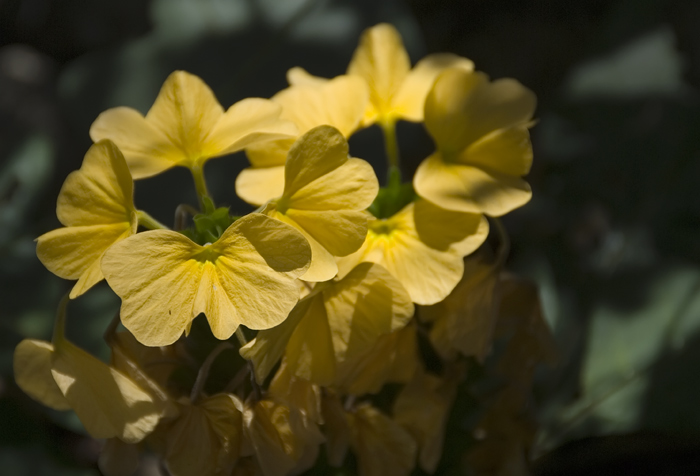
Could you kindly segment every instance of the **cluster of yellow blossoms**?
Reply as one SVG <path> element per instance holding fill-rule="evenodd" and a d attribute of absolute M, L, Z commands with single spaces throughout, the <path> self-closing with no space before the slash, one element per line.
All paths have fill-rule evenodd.
<path fill-rule="evenodd" d="M 345 75 L 323 80 L 295 67 L 287 73 L 290 86 L 270 99 L 245 99 L 224 110 L 200 78 L 182 71 L 171 73 L 146 116 L 125 106 L 102 112 L 89 131 L 94 142 L 78 171 L 69 174 L 58 197 L 57 216 L 64 227 L 38 237 L 37 256 L 56 276 L 78 280 L 68 296 L 74 300 L 104 278 L 121 300 L 120 312 L 105 336 L 113 355 L 108 365 L 75 346 L 63 335 L 68 297 L 61 303 L 52 342 L 25 340 L 15 349 L 15 380 L 32 397 L 55 410 L 73 409 L 91 436 L 107 439 L 99 462 L 108 475 L 132 474 L 143 450 L 155 452 L 171 475 L 248 475 L 281 476 L 303 472 L 316 464 L 322 443 L 328 465 L 343 466 L 351 448 L 360 476 L 408 475 L 416 465 L 434 473 L 441 456 L 446 422 L 469 356 L 482 360 L 490 350 L 497 318 L 499 273 L 503 258 L 480 250 L 490 231 L 487 217 L 498 217 L 528 202 L 532 192 L 522 176 L 529 172 L 532 156 L 528 130 L 535 108 L 534 94 L 512 79 L 491 81 L 467 59 L 447 54 L 429 55 L 412 68 L 400 37 L 394 28 L 384 23 L 365 31 Z M 191 170 L 200 206 L 179 205 L 173 231 L 134 205 L 134 181 L 161 173 L 177 165 Z M 207 160 L 244 150 L 251 164 L 235 179 L 236 194 L 258 209 L 240 218 L 213 204 L 202 170 Z M 395 123 L 400 120 L 423 122 L 437 149 L 421 163 L 411 183 L 401 181 Z M 389 166 L 387 186 L 380 188 L 371 164 L 349 155 L 348 137 L 373 124 L 383 129 Z M 193 321 L 204 313 L 216 343 L 200 359 L 192 353 Z M 374 398 L 389 383 L 395 383 L 390 406 Z M 225 378 L 214 381 L 208 377 L 215 361 Z M 426 365 L 425 352 L 436 356 Z"/>

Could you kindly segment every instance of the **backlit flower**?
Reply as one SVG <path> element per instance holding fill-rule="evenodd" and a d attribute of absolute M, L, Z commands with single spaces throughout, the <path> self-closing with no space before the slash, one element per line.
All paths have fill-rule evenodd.
<path fill-rule="evenodd" d="M 451 67 L 439 75 L 425 102 L 425 125 L 435 142 L 437 151 L 422 162 L 418 168 L 413 181 L 416 192 L 422 197 L 446 209 L 471 213 L 484 213 L 491 216 L 500 216 L 528 202 L 531 197 L 530 187 L 521 177 L 529 172 L 532 160 L 532 151 L 528 131 L 537 100 L 532 92 L 513 79 L 502 79 L 491 82 L 485 74 Z"/>
<path fill-rule="evenodd" d="M 200 169 L 208 159 L 233 153 L 258 142 L 283 138 L 295 135 L 297 130 L 292 123 L 278 119 L 282 108 L 268 100 L 257 98 L 248 98 L 238 102 L 225 111 L 209 88 L 199 77 L 183 71 L 175 71 L 166 79 L 155 102 L 145 117 L 135 110 L 127 107 L 117 107 L 101 113 L 90 128 L 90 136 L 95 141 L 107 138 L 112 140 L 121 148 L 134 179 L 150 177 L 176 166 Z"/>
<path fill-rule="evenodd" d="M 375 123 L 392 124 L 399 119 L 416 122 L 423 121 L 423 107 L 426 96 L 436 76 L 444 69 L 450 67 L 458 67 L 468 71 L 473 70 L 473 64 L 470 60 L 451 54 L 435 54 L 425 57 L 411 70 L 410 61 L 399 33 L 391 24 L 379 24 L 365 31 L 348 67 L 347 74 L 362 78 L 367 84 L 370 94 L 370 103 L 365 112 L 362 126 L 368 126 Z M 314 78 L 299 67 L 289 71 L 288 77 L 291 84 L 317 84 L 321 78 Z"/>
<path fill-rule="evenodd" d="M 358 77 L 340 76 L 331 80 L 317 84 L 294 85 L 277 93 L 271 100 L 283 107 L 281 117 L 296 124 L 300 136 L 318 125 L 329 125 L 335 127 L 346 139 L 358 128 L 368 101 L 368 92 L 366 84 Z M 281 195 L 284 189 L 284 166 L 289 150 L 295 142 L 296 137 L 255 144 L 246 149 L 246 154 L 251 163 L 251 167 L 244 169 L 236 179 L 236 193 L 244 200 L 254 205 L 260 205 Z"/>
<path fill-rule="evenodd" d="M 299 290 L 295 279 L 305 272 L 310 262 L 311 251 L 305 238 L 291 226 L 263 215 L 254 213 L 237 220 L 221 236 L 216 242 L 201 246 L 180 233 L 167 230 L 157 230 L 140 233 L 118 243 L 107 252 L 102 261 L 102 268 L 109 285 L 122 298 L 121 315 L 122 322 L 142 344 L 149 346 L 166 346 L 177 340 L 184 331 L 188 332 L 193 319 L 203 312 L 206 316 L 214 335 L 220 339 L 228 339 L 241 323 L 252 329 L 264 329 L 272 327 L 283 321 L 298 300 Z"/>
<path fill-rule="evenodd" d="M 37 257 L 51 272 L 65 279 L 79 279 L 69 295 L 75 299 L 104 278 L 99 263 L 105 251 L 115 243 L 135 233 L 138 225 L 137 213 L 133 203 L 133 183 L 123 156 L 119 149 L 108 139 L 94 145 L 88 150 L 80 169 L 71 173 L 64 182 L 58 198 L 57 209 L 58 220 L 66 227 L 49 232 L 37 238 Z"/>
<path fill-rule="evenodd" d="M 483 216 L 476 214 L 453 212 L 441 209 L 427 202 L 420 200 L 406 206 L 396 214 L 386 219 L 372 219 L 369 224 L 369 230 L 364 243 L 358 251 L 338 261 L 341 276 L 358 263 L 366 261 L 380 264 L 388 270 L 406 289 L 414 302 L 420 304 L 431 304 L 441 301 L 452 291 L 462 277 L 464 269 L 463 256 L 472 252 L 484 241 L 488 233 L 488 225 Z"/>
<path fill-rule="evenodd" d="M 357 250 L 363 244 L 367 231 L 367 215 L 364 211 L 373 201 L 378 191 L 377 178 L 370 164 L 363 160 L 349 157 L 347 141 L 337 129 L 329 126 L 319 126 L 304 134 L 290 150 L 285 167 L 285 181 L 283 195 L 267 203 L 262 209 L 262 213 L 292 225 L 304 235 L 311 246 L 312 260 L 309 269 L 301 278 L 306 281 L 325 281 L 333 278 L 337 273 L 336 256 L 345 256 Z"/>

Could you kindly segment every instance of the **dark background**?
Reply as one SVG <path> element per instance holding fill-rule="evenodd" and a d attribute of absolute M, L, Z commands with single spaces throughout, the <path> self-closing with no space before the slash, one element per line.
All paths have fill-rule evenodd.
<path fill-rule="evenodd" d="M 700 2 L 689 0 L 459 0 L 435 1 L 169 0 L 98 2 L 91 0 L 0 0 L 0 473 L 4 475 L 93 475 L 99 444 L 86 437 L 73 414 L 49 411 L 25 396 L 13 383 L 11 357 L 15 345 L 24 337 L 49 339 L 56 305 L 70 285 L 52 275 L 37 261 L 33 239 L 58 226 L 54 203 L 66 174 L 78 168 L 90 143 L 88 128 L 100 111 L 123 104 L 147 112 L 168 73 L 183 68 L 204 78 L 224 106 L 249 96 L 269 97 L 285 86 L 285 70 L 297 65 L 326 78 L 343 73 L 362 30 L 384 20 L 400 29 L 413 62 L 430 52 L 449 51 L 465 56 L 493 78 L 514 77 L 537 93 L 539 103 L 532 135 L 536 162 L 528 179 L 535 193 L 532 202 L 504 219 L 513 241 L 510 268 L 539 282 L 546 316 L 560 348 L 559 366 L 539 372 L 535 393 L 541 430 L 533 451 L 535 474 L 629 474 L 700 474 L 700 197 L 700 33 Z M 69 336 L 92 353 L 107 357 L 100 335 L 119 304 L 104 282 L 70 306 Z M 136 204 L 168 224 L 177 203 L 196 203 L 193 186 L 185 168 L 137 183 Z M 206 172 L 215 198 L 243 213 L 249 210 L 234 196 L 233 181 L 247 161 L 241 155 L 209 162 Z M 431 152 L 431 143 L 419 125 L 400 124 L 399 139 L 406 173 Z M 375 128 L 358 133 L 350 142 L 353 155 L 370 160 L 383 175 L 383 155 L 379 131 Z M 155 462 L 146 460 L 140 474 L 155 474 Z"/>

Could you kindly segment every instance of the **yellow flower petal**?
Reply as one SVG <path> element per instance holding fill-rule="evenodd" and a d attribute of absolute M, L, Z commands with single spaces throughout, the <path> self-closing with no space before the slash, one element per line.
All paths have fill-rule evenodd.
<path fill-rule="evenodd" d="M 364 352 L 374 344 L 379 336 L 402 328 L 408 323 L 415 310 L 410 298 L 399 282 L 395 279 L 383 267 L 370 263 L 362 263 L 356 267 L 341 280 L 323 290 L 323 296 L 332 332 L 335 354 L 338 361 L 349 359 Z"/>
<path fill-rule="evenodd" d="M 456 395 L 457 385 L 460 379 L 457 375 L 451 375 L 447 378 L 442 379 L 425 372 L 419 372 L 411 382 L 402 388 L 393 405 L 393 413 L 395 421 L 410 432 L 419 444 L 419 456 L 418 461 L 421 468 L 429 474 L 434 473 L 441 458 L 447 420 Z"/>
<path fill-rule="evenodd" d="M 464 277 L 451 294 L 443 301 L 432 306 L 421 308 L 420 317 L 429 321 L 444 321 L 442 325 L 435 324 L 430 336 L 441 355 L 449 356 L 449 350 L 444 347 L 446 337 L 451 349 L 456 349 L 464 355 L 474 356 L 481 361 L 485 358 L 491 347 L 493 332 L 496 321 L 496 311 L 495 292 L 498 281 L 498 270 L 479 253 L 466 258 Z"/>
<path fill-rule="evenodd" d="M 201 403 L 182 405 L 180 417 L 167 427 L 165 438 L 165 457 L 168 467 L 174 475 L 199 475 L 206 476 L 224 473 L 228 475 L 239 456 L 242 433 L 242 415 L 238 408 L 241 404 L 237 396 L 228 394 L 217 394 L 205 399 Z"/>
<path fill-rule="evenodd" d="M 313 302 L 313 296 L 308 296 L 300 301 L 289 314 L 287 318 L 280 324 L 272 328 L 258 332 L 255 338 L 239 349 L 242 357 L 253 362 L 254 366 L 256 381 L 261 385 L 269 373 L 283 355 L 288 342 L 297 325 L 309 311 L 309 309 Z"/>
<path fill-rule="evenodd" d="M 169 137 L 165 132 L 157 128 L 136 110 L 126 107 L 118 107 L 102 112 L 92 124 L 89 131 L 91 139 L 96 142 L 108 138 L 116 142 L 127 158 L 129 169 L 134 179 L 139 179 L 156 175 L 178 164 L 185 162 L 187 158 L 185 154 Z"/>
<path fill-rule="evenodd" d="M 243 414 L 244 428 L 245 434 L 252 447 L 258 463 L 264 476 L 286 476 L 296 467 L 309 447 L 317 447 L 323 441 L 323 437 L 315 424 L 309 424 L 297 409 L 291 409 L 285 405 L 269 400 L 262 400 L 245 407 Z"/>
<path fill-rule="evenodd" d="M 520 125 L 496 131 L 477 141 L 460 153 L 455 161 L 464 165 L 471 165 L 479 167 L 485 170 L 491 170 L 495 172 L 515 176 L 521 176 L 529 173 L 532 162 L 532 150 L 527 125 Z"/>
<path fill-rule="evenodd" d="M 525 124 L 531 120 L 537 100 L 532 92 L 513 79 L 502 79 L 490 82 L 485 74 L 478 72 L 471 72 L 461 68 L 449 68 L 439 75 L 426 99 L 425 108 L 425 121 L 426 127 L 435 140 L 439 150 L 448 155 L 459 152 L 486 135 L 497 130 Z"/>
<path fill-rule="evenodd" d="M 14 352 L 13 363 L 15 381 L 20 388 L 31 397 L 44 405 L 56 410 L 69 410 L 71 407 L 51 375 L 51 362 L 54 349 L 53 345 L 48 342 L 30 339 L 25 339 L 18 344 Z"/>
<path fill-rule="evenodd" d="M 325 78 L 314 76 L 309 73 L 304 69 L 300 67 L 294 67 L 290 69 L 286 73 L 287 80 L 290 85 L 308 85 L 319 86 L 325 83 L 330 80 Z"/>
<path fill-rule="evenodd" d="M 268 100 L 260 98 L 246 98 L 232 105 L 223 115 L 202 143 L 203 154 L 208 157 L 214 157 L 233 153 L 257 143 L 288 138 L 297 135 L 297 129 L 293 123 L 280 120 L 281 110 L 280 106 Z"/>
<path fill-rule="evenodd" d="M 133 203 L 133 184 L 123 156 L 117 147 L 110 141 L 101 141 L 89 149 L 79 170 L 71 173 L 65 181 L 58 198 L 57 213 L 59 219 L 66 227 L 49 232 L 37 238 L 37 257 L 51 272 L 65 279 L 79 279 L 69 295 L 74 299 L 103 279 L 99 263 L 104 252 L 113 244 L 135 233 L 138 221 Z"/>
<path fill-rule="evenodd" d="M 296 135 L 296 127 L 291 123 L 279 120 L 281 108 L 267 100 L 255 98 L 246 99 L 233 105 L 225 112 L 208 86 L 198 77 L 183 71 L 175 71 L 166 79 L 153 105 L 145 117 L 128 108 L 117 108 L 102 113 L 93 124 L 90 131 L 91 138 L 96 141 L 105 138 L 111 139 L 123 150 L 134 178 L 138 179 L 152 176 L 178 165 L 189 167 L 200 165 L 208 159 L 229 154 L 261 141 L 273 140 Z"/>
<path fill-rule="evenodd" d="M 477 248 L 486 239 L 488 232 L 488 226 L 486 220 L 479 214 L 457 212 L 443 209 L 425 200 L 417 200 L 414 205 L 414 220 L 416 231 L 422 242 L 431 247 L 444 252 L 460 242 L 460 254 L 468 249 L 468 246 L 475 246 L 467 254 Z"/>
<path fill-rule="evenodd" d="M 359 474 L 363 476 L 408 476 L 415 466 L 416 450 L 416 443 L 409 433 L 391 419 L 369 404 L 363 404 L 357 408 L 355 412 L 349 415 L 349 419 L 352 430 L 352 447 L 358 459 L 359 467 Z"/>
<path fill-rule="evenodd" d="M 307 380 L 295 377 L 284 359 L 268 388 L 268 395 L 272 398 L 280 401 L 291 407 L 297 408 L 301 410 L 305 417 L 316 423 L 322 423 L 321 408 L 321 388 L 317 385 L 313 384 Z"/>
<path fill-rule="evenodd" d="M 311 294 L 300 302 L 285 322 L 275 328 L 260 332 L 253 341 L 241 350 L 241 355 L 254 361 L 258 380 L 262 381 L 281 355 L 281 349 L 286 348 L 285 360 L 291 372 L 300 377 L 320 385 L 326 385 L 333 381 L 337 363 L 363 353 L 373 345 L 379 336 L 404 327 L 413 315 L 414 309 L 410 299 L 399 283 L 385 269 L 370 263 L 365 263 L 358 266 L 342 280 L 318 285 Z"/>
<path fill-rule="evenodd" d="M 283 196 L 292 197 L 302 188 L 310 184 L 315 180 L 336 169 L 347 161 L 349 148 L 346 140 L 338 130 L 330 126 L 319 126 L 308 132 L 295 142 L 294 146 L 290 149 L 285 167 L 285 188 Z"/>
<path fill-rule="evenodd" d="M 342 75 L 329 80 L 314 84 L 308 84 L 294 85 L 276 94 L 271 100 L 283 107 L 282 118 L 292 121 L 298 127 L 300 135 L 319 125 L 330 125 L 339 130 L 343 136 L 347 138 L 357 129 L 364 114 L 369 98 L 369 93 L 366 83 L 360 78 Z"/>
<path fill-rule="evenodd" d="M 302 279 L 309 281 L 325 281 L 335 276 L 337 269 L 333 256 L 343 256 L 351 253 L 361 246 L 367 231 L 367 216 L 364 209 L 370 205 L 378 190 L 378 183 L 372 167 L 361 159 L 349 159 L 347 142 L 337 129 L 327 126 L 319 126 L 304 134 L 291 149 L 285 168 L 285 189 L 282 197 L 269 203 L 263 213 L 286 222 L 300 230 L 308 239 L 312 249 L 312 265 Z"/>
<path fill-rule="evenodd" d="M 391 24 L 380 24 L 366 30 L 361 36 L 359 46 L 355 51 L 348 67 L 348 74 L 363 77 L 369 86 L 371 106 L 365 116 L 365 124 L 370 124 L 376 120 L 377 116 L 383 117 L 391 114 L 391 105 L 394 97 L 400 89 L 410 70 L 410 61 L 399 33 Z"/>
<path fill-rule="evenodd" d="M 414 211 L 414 204 L 410 203 L 395 215 L 385 220 L 372 219 L 365 242 L 359 250 L 353 254 L 338 260 L 339 274 L 341 276 L 358 263 L 365 261 L 379 264 L 388 270 L 404 287 L 415 304 L 430 304 L 441 301 L 452 291 L 462 277 L 463 271 L 462 258 L 454 247 L 443 251 L 429 246 L 421 240 L 415 228 Z"/>
<path fill-rule="evenodd" d="M 59 277 L 66 279 L 79 279 L 70 294 L 71 299 L 78 297 L 104 278 L 100 268 L 100 259 L 106 250 L 115 243 L 134 234 L 133 229 L 128 222 L 103 225 L 66 227 L 57 229 L 40 236 L 37 240 L 37 256 L 44 266 Z"/>
<path fill-rule="evenodd" d="M 525 181 L 518 177 L 495 172 L 488 172 L 474 166 L 445 162 L 439 153 L 435 153 L 423 161 L 418 168 L 414 177 L 414 187 L 419 195 L 445 209 L 469 213 L 482 213 L 492 216 L 500 216 L 527 203 L 532 195 L 530 187 Z"/>
<path fill-rule="evenodd" d="M 396 114 L 404 120 L 415 122 L 423 122 L 425 100 L 439 73 L 450 67 L 458 67 L 468 71 L 473 71 L 473 63 L 467 59 L 450 53 L 440 53 L 427 56 L 418 62 L 406 77 L 392 102 L 392 106 Z"/>
<path fill-rule="evenodd" d="M 241 199 L 250 204 L 255 206 L 259 206 L 270 200 L 281 196 L 284 190 L 284 167 L 280 165 L 278 166 L 265 167 L 258 168 L 252 167 L 242 170 L 235 180 L 236 193 Z"/>
<path fill-rule="evenodd" d="M 106 438 L 117 437 L 127 443 L 136 443 L 152 432 L 160 420 L 162 408 L 153 398 L 122 373 L 104 363 L 67 341 L 61 340 L 56 346 L 52 358 L 51 372 L 56 383 L 90 435 L 96 438 Z"/>
<path fill-rule="evenodd" d="M 260 214 L 252 214 L 237 220 L 213 245 L 199 246 L 181 234 L 164 230 L 159 230 L 141 233 L 119 243 L 108 250 L 102 262 L 103 271 L 111 287 L 122 299 L 121 317 L 124 325 L 145 345 L 154 346 L 168 345 L 176 340 L 200 312 L 204 312 L 216 337 L 223 340 L 229 338 L 240 323 L 254 329 L 270 328 L 283 321 L 298 299 L 299 292 L 294 279 L 306 271 L 311 254 L 308 243 L 300 233 L 290 226 Z"/>
<path fill-rule="evenodd" d="M 335 375 L 335 369 L 336 355 L 334 351 L 331 330 L 322 295 L 318 295 L 313 297 L 309 308 L 304 318 L 300 320 L 290 338 L 286 348 L 285 359 L 290 365 L 290 369 L 297 377 L 313 382 L 318 385 L 327 386 L 332 382 Z"/>
<path fill-rule="evenodd" d="M 357 353 L 339 365 L 335 382 L 336 386 L 344 392 L 353 395 L 375 394 L 379 392 L 386 383 L 405 383 L 410 381 L 421 364 L 418 355 L 418 346 L 415 325 L 409 323 L 407 326 L 391 333 L 379 336 L 374 344 L 363 352 Z"/>

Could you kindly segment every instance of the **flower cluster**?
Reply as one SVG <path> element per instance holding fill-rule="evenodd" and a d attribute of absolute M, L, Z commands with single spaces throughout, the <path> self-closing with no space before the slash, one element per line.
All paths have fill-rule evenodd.
<path fill-rule="evenodd" d="M 525 180 L 533 157 L 528 132 L 536 105 L 533 93 L 512 79 L 491 81 L 467 59 L 448 54 L 429 55 L 412 67 L 399 35 L 391 25 L 382 24 L 366 30 L 345 74 L 332 79 L 317 78 L 297 67 L 287 72 L 290 86 L 269 99 L 247 98 L 224 110 L 202 79 L 181 70 L 170 74 L 146 116 L 125 106 L 102 112 L 89 131 L 94 142 L 78 171 L 69 174 L 58 197 L 57 217 L 64 226 L 37 238 L 37 256 L 53 274 L 77 281 L 68 296 L 75 300 L 103 279 L 121 299 L 121 308 L 105 337 L 113 355 L 108 365 L 75 346 L 63 335 L 68 297 L 60 306 L 52 342 L 25 340 L 15 349 L 16 381 L 27 394 L 53 409 L 75 411 L 90 436 L 107 439 L 99 463 L 108 475 L 131 474 L 142 451 L 155 452 L 172 475 L 280 475 L 299 474 L 317 463 L 321 445 L 325 445 L 327 465 L 343 466 L 351 449 L 361 476 L 408 475 L 416 465 L 432 474 L 440 461 L 447 419 L 468 362 L 482 361 L 490 351 L 498 318 L 500 276 L 506 240 L 502 232 L 498 252 L 488 252 L 489 221 L 525 204 L 532 194 Z M 178 205 L 173 230 L 134 205 L 134 182 L 178 166 L 191 170 L 200 206 Z M 204 165 L 208 160 L 244 150 L 251 164 L 235 179 L 236 194 L 257 210 L 240 217 L 216 205 L 205 184 Z M 397 120 L 423 122 L 437 149 L 421 163 L 411 181 L 402 179 L 396 130 Z M 348 137 L 375 124 L 383 130 L 389 167 L 387 185 L 380 187 L 372 165 L 349 154 Z M 198 326 L 202 313 L 209 326 Z"/>

